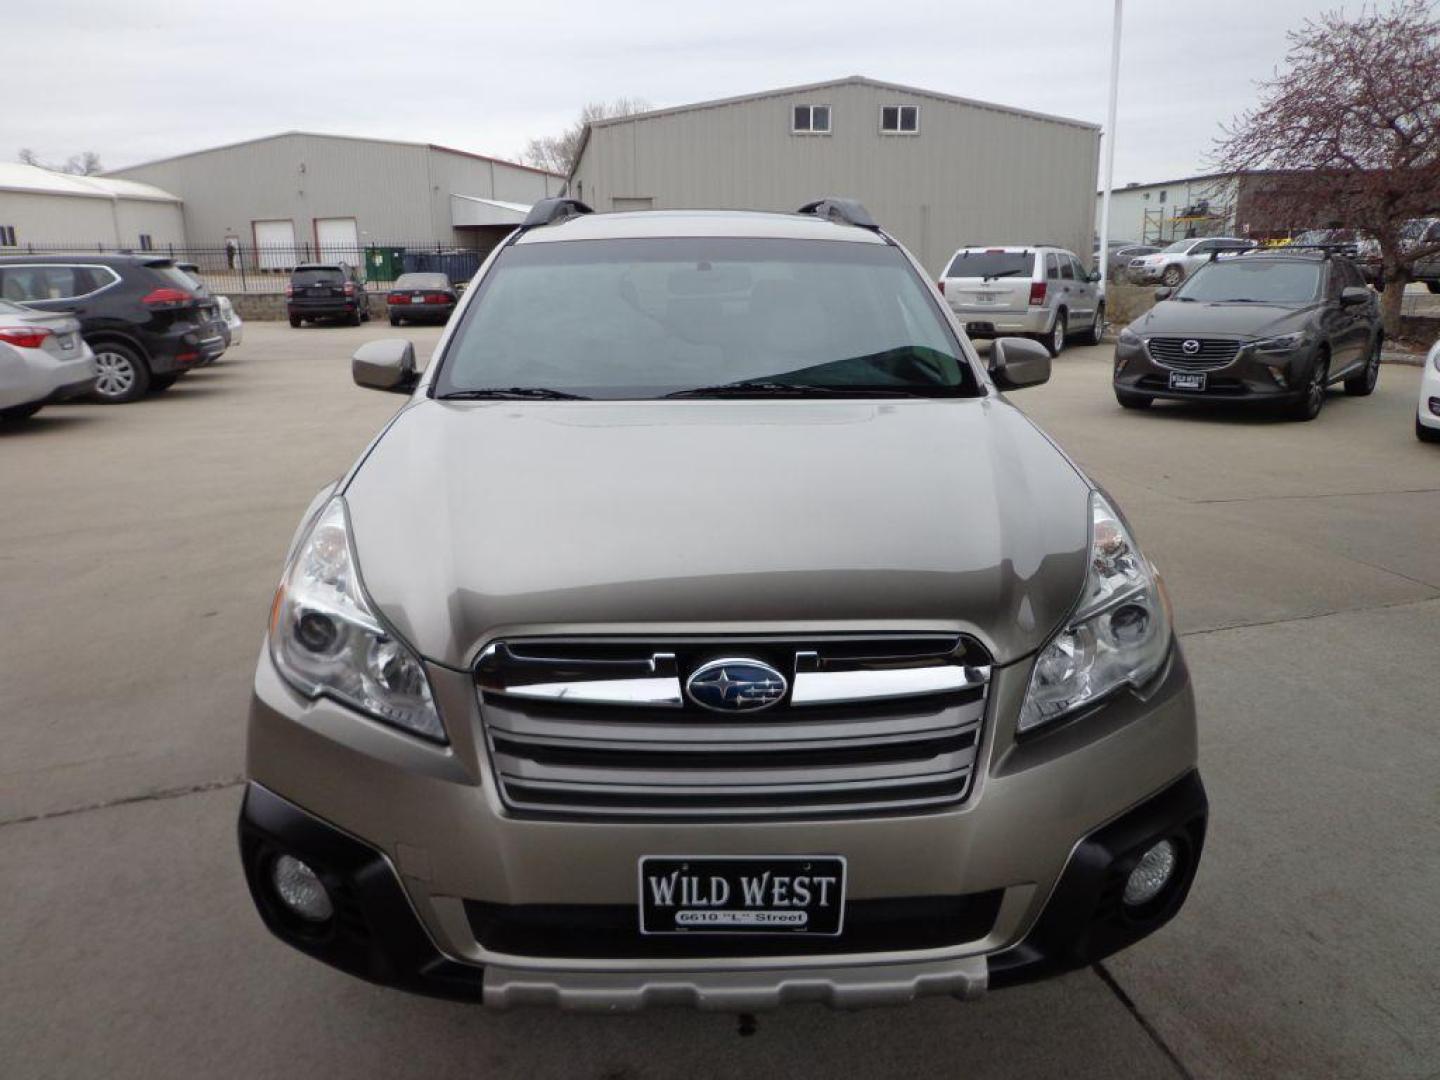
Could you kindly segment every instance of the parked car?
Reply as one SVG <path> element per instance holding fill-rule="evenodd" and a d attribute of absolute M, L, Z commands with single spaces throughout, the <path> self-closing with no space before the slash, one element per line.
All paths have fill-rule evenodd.
<path fill-rule="evenodd" d="M 220 296 L 216 298 L 221 318 L 230 333 L 230 347 L 238 346 L 242 343 L 244 325 L 242 320 L 234 308 L 232 301 L 227 296 Z"/>
<path fill-rule="evenodd" d="M 1082 333 L 1084 342 L 1098 345 L 1103 334 L 1105 304 L 1097 284 L 1100 275 L 1086 270 L 1072 251 L 1048 245 L 962 247 L 953 257 L 937 286 L 971 338 L 990 338 L 1011 333 L 1033 337 L 1046 345 L 1052 357 L 1060 354 L 1070 333 Z"/>
<path fill-rule="evenodd" d="M 1422 375 L 1415 427 L 1417 438 L 1425 442 L 1440 442 L 1440 340 L 1436 341 L 1428 353 Z"/>
<path fill-rule="evenodd" d="M 1156 254 L 1161 250 L 1160 246 L 1149 244 L 1137 244 L 1119 248 L 1111 252 L 1111 257 L 1108 269 L 1108 280 L 1118 283 L 1130 283 L 1129 267 L 1134 260 L 1149 255 Z"/>
<path fill-rule="evenodd" d="M 133 401 L 148 392 L 166 390 L 185 372 L 224 353 L 225 341 L 215 300 L 197 293 L 194 281 L 166 257 L 137 254 L 74 254 L 0 256 L 0 298 L 38 310 L 72 315 L 79 320 L 83 336 L 95 354 L 98 375 L 94 393 L 99 400 L 114 403 Z"/>
<path fill-rule="evenodd" d="M 1407 222 L 1402 234 L 1402 245 L 1413 248 L 1440 245 L 1440 218 L 1425 218 Z M 1411 276 L 1413 280 L 1423 282 L 1431 293 L 1440 293 L 1440 253 L 1420 258 L 1412 267 Z"/>
<path fill-rule="evenodd" d="M 366 288 L 353 267 L 342 261 L 327 263 L 307 263 L 294 267 L 285 293 L 290 326 L 298 328 L 304 322 L 324 318 L 343 318 L 355 327 L 370 318 Z"/>
<path fill-rule="evenodd" d="M 1162 283 L 1170 288 L 1177 286 L 1196 269 L 1206 263 L 1217 253 L 1231 253 L 1251 249 L 1256 246 L 1254 241 L 1231 237 L 1209 237 L 1178 240 L 1154 253 L 1132 258 L 1128 265 L 1128 278 L 1136 284 Z"/>
<path fill-rule="evenodd" d="M 1322 410 L 1328 385 L 1341 381 L 1348 395 L 1370 395 L 1378 379 L 1383 333 L 1377 297 L 1351 260 L 1322 252 L 1274 248 L 1204 265 L 1176 291 L 1160 290 L 1161 301 L 1118 335 L 1113 380 L 1115 396 L 1124 408 L 1146 408 L 1155 398 L 1283 403 L 1295 419 L 1312 420 Z"/>
<path fill-rule="evenodd" d="M 447 274 L 431 272 L 404 273 L 398 277 L 387 294 L 390 325 L 397 326 L 406 320 L 416 321 L 445 322 L 453 312 L 458 300 L 458 293 Z"/>
<path fill-rule="evenodd" d="M 1363 230 L 1336 228 L 1306 230 L 1298 233 L 1284 246 L 1291 247 L 1302 247 L 1329 248 L 1353 260 L 1367 284 L 1383 291 L 1384 281 L 1382 253 L 1378 239 Z"/>
<path fill-rule="evenodd" d="M 491 257 L 451 322 L 447 343 L 421 375 L 408 340 L 370 341 L 354 354 L 356 382 L 409 397 L 352 470 L 317 494 L 292 544 L 254 680 L 239 836 L 243 870 L 262 919 L 277 936 L 310 956 L 379 982 L 502 1006 L 542 1003 L 610 1009 L 681 1003 L 742 1012 L 796 998 L 854 1008 L 939 993 L 963 997 L 1090 963 L 1151 933 L 1180 909 L 1200 859 L 1207 816 L 1189 677 L 1158 577 L 1114 503 L 1000 392 L 1048 379 L 1051 358 L 1031 340 L 995 340 L 987 369 L 912 257 L 851 200 L 823 200 L 793 215 L 733 211 L 593 214 L 572 199 L 545 199 Z"/>
<path fill-rule="evenodd" d="M 213 294 L 204 280 L 199 266 L 191 262 L 177 262 L 176 266 L 194 281 L 197 294 L 204 296 L 213 296 L 221 323 L 227 350 L 240 344 L 243 337 L 243 322 L 235 311 L 231 300 L 226 296 Z M 221 358 L 217 356 L 208 362 L 216 362 Z"/>
<path fill-rule="evenodd" d="M 18 421 L 32 416 L 47 404 L 85 395 L 93 391 L 97 375 L 94 354 L 81 336 L 79 320 L 64 314 L 40 312 L 0 300 L 0 421 Z"/>

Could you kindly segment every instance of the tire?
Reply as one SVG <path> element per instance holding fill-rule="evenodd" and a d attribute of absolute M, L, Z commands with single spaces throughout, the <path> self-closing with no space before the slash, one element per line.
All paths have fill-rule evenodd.
<path fill-rule="evenodd" d="M 359 310 L 357 307 L 350 315 L 348 319 L 348 324 L 357 327 L 361 325 L 363 320 Z"/>
<path fill-rule="evenodd" d="M 1094 319 L 1090 328 L 1083 337 L 1083 343 L 1093 346 L 1102 344 L 1105 321 L 1105 306 L 1102 301 L 1097 307 Z"/>
<path fill-rule="evenodd" d="M 0 423 L 21 422 L 33 416 L 43 407 L 41 402 L 32 402 L 24 404 L 0 409 Z M 1417 433 L 1419 429 L 1419 423 L 1417 418 Z"/>
<path fill-rule="evenodd" d="M 1382 339 L 1378 334 L 1371 345 L 1370 354 L 1362 371 L 1344 380 L 1343 386 L 1346 394 L 1350 396 L 1369 396 L 1376 387 L 1381 360 Z"/>
<path fill-rule="evenodd" d="M 1137 410 L 1148 409 L 1152 404 L 1154 399 L 1149 396 L 1115 388 L 1115 396 L 1118 402 L 1123 408 Z"/>
<path fill-rule="evenodd" d="M 300 328 L 302 324 L 302 320 L 299 316 L 291 315 L 289 318 L 289 323 L 292 328 Z"/>
<path fill-rule="evenodd" d="M 177 382 L 181 373 L 165 373 L 167 374 L 152 375 L 149 390 L 152 394 L 167 390 Z"/>
<path fill-rule="evenodd" d="M 1426 284 L 1428 290 L 1433 294 L 1440 293 L 1440 281 L 1427 281 Z"/>
<path fill-rule="evenodd" d="M 361 321 L 366 322 L 370 321 L 371 315 L 367 301 L 361 309 Z"/>
<path fill-rule="evenodd" d="M 1428 443 L 1440 443 L 1440 429 L 1423 426 L 1417 414 L 1415 421 L 1415 433 L 1418 440 Z"/>
<path fill-rule="evenodd" d="M 393 327 L 397 327 L 401 325 L 401 321 L 398 316 L 391 315 L 389 318 L 390 325 Z"/>
<path fill-rule="evenodd" d="M 1161 277 L 1162 284 L 1168 287 L 1173 288 L 1179 285 L 1182 281 L 1184 277 L 1183 269 L 1177 265 L 1171 265 L 1164 270 Z"/>
<path fill-rule="evenodd" d="M 1290 406 L 1290 415 L 1292 419 L 1300 421 L 1310 421 L 1318 417 L 1324 405 L 1329 365 L 1329 356 L 1323 353 L 1318 355 L 1312 367 L 1305 396 Z"/>
<path fill-rule="evenodd" d="M 1067 319 L 1065 311 L 1058 311 L 1050 332 L 1041 339 L 1041 343 L 1045 345 L 1052 358 L 1058 357 L 1064 348 L 1068 331 Z"/>
<path fill-rule="evenodd" d="M 132 402 L 144 396 L 148 390 L 151 382 L 151 375 L 148 365 L 136 350 L 127 345 L 106 342 L 93 346 L 97 368 L 97 381 L 93 397 L 102 403 L 115 404 Z"/>

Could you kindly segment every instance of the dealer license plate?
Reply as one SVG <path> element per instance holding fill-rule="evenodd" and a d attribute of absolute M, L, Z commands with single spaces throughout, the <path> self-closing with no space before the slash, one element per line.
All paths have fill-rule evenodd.
<path fill-rule="evenodd" d="M 690 933 L 839 935 L 843 927 L 846 863 L 842 856 L 670 857 L 645 856 L 639 860 L 640 930 L 646 935 Z"/>
<path fill-rule="evenodd" d="M 1194 373 L 1172 372 L 1169 376 L 1169 387 L 1176 390 L 1199 391 L 1205 391 L 1207 377 L 1206 373 Z"/>

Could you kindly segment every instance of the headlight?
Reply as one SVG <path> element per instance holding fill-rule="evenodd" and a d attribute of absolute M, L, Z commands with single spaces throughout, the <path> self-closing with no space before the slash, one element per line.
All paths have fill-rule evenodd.
<path fill-rule="evenodd" d="M 1296 332 L 1288 334 L 1256 340 L 1250 343 L 1250 347 L 1260 352 L 1288 352 L 1298 347 L 1306 340 L 1305 332 Z"/>
<path fill-rule="evenodd" d="M 1142 340 L 1140 336 L 1136 334 L 1127 326 L 1121 330 L 1117 336 L 1117 343 L 1130 347 L 1138 347 L 1142 344 Z"/>
<path fill-rule="evenodd" d="M 1170 641 L 1170 616 L 1153 567 L 1141 553 L 1118 516 L 1099 493 L 1091 494 L 1090 561 L 1082 599 L 1065 627 L 1048 642 L 1037 658 L 1017 727 L 1025 732 L 1090 704 L 1125 684 L 1141 685 L 1155 675 L 1166 658 Z"/>
<path fill-rule="evenodd" d="M 435 741 L 447 742 L 420 658 L 381 623 L 362 588 L 344 502 L 337 496 L 317 515 L 291 561 L 272 608 L 269 642 L 271 655 L 283 678 L 310 697 L 331 696 L 380 720 Z"/>

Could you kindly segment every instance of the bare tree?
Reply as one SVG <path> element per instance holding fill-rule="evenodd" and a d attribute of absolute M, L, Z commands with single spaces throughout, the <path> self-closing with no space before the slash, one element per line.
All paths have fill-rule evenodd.
<path fill-rule="evenodd" d="M 39 167 L 44 167 L 38 158 L 38 156 L 31 148 L 22 148 L 17 155 L 18 162 L 29 165 Z"/>
<path fill-rule="evenodd" d="M 77 175 L 94 175 L 103 171 L 103 166 L 99 155 L 93 151 L 86 151 L 72 156 L 62 165 L 49 164 L 39 159 L 38 155 L 30 148 L 22 148 L 17 155 L 17 160 L 21 163 L 46 169 L 51 171 Z"/>
<path fill-rule="evenodd" d="M 1416 261 L 1440 253 L 1440 244 L 1422 246 L 1403 236 L 1405 222 L 1440 211 L 1440 24 L 1427 0 L 1395 0 L 1389 7 L 1367 6 L 1351 19 L 1341 10 L 1325 12 L 1290 33 L 1284 70 L 1261 82 L 1259 104 L 1236 119 L 1216 142 L 1215 157 L 1223 172 L 1271 171 L 1292 176 L 1270 185 L 1272 208 L 1286 213 L 1296 226 L 1335 225 L 1369 231 L 1380 241 L 1386 282 L 1383 303 L 1386 332 L 1397 333 L 1404 290 Z M 1302 183 L 1294 173 L 1310 174 Z"/>
<path fill-rule="evenodd" d="M 522 154 L 522 160 L 531 165 L 567 176 L 574 164 L 584 137 L 586 127 L 592 122 L 608 118 L 632 115 L 650 110 L 649 104 L 642 99 L 622 97 L 609 102 L 591 102 L 584 106 L 577 121 L 559 135 L 531 139 Z"/>

